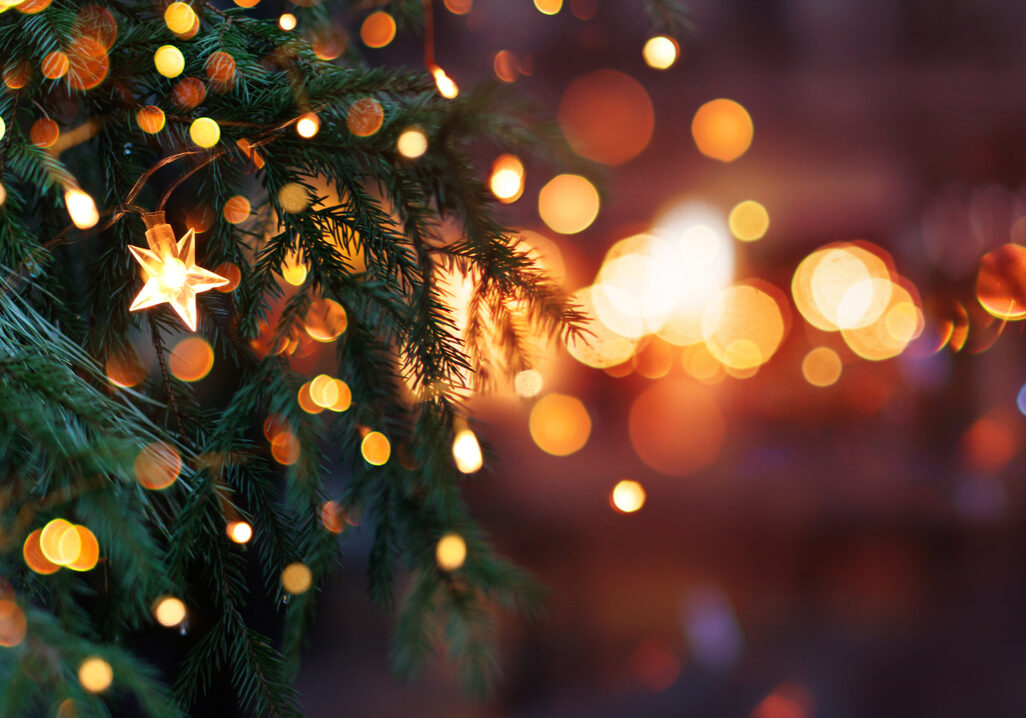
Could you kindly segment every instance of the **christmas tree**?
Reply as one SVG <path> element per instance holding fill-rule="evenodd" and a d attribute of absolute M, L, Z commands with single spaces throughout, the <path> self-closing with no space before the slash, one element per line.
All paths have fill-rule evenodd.
<path fill-rule="evenodd" d="M 339 534 L 359 522 L 373 535 L 368 590 L 387 607 L 401 582 L 392 652 L 398 670 L 411 673 L 442 637 L 472 691 L 484 691 L 492 671 L 490 603 L 534 609 L 540 592 L 528 575 L 495 554 L 461 501 L 460 483 L 482 466 L 481 450 L 463 401 L 470 387 L 483 387 L 530 366 L 529 333 L 565 337 L 578 331 L 579 313 L 499 220 L 471 159 L 473 144 L 482 142 L 560 163 L 579 164 L 543 113 L 495 86 L 460 88 L 434 60 L 430 2 L 289 4 L 104 1 L 0 0 L 0 57 L 5 87 L 0 93 L 0 665 L 0 715 L 183 715 L 225 676 L 246 715 L 300 715 L 291 683 L 318 593 L 342 562 Z M 404 70 L 373 67 L 348 33 L 360 22 L 365 45 L 389 43 L 398 30 L 425 41 L 425 67 Z M 441 270 L 457 270 L 474 281 L 465 333 L 460 331 L 437 277 Z M 139 634 L 157 624 L 175 633 L 182 658 L 158 670 L 139 649 Z M 643 2 L 658 30 L 678 32 L 683 15 L 673 2 Z M 276 606 L 280 622 L 258 630 L 251 617 L 255 605 Z M 212 371 L 216 387 L 199 393 L 192 384 Z"/>

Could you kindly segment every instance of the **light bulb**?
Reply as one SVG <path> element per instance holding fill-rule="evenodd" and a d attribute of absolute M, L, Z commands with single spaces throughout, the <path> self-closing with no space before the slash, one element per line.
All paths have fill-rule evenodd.
<path fill-rule="evenodd" d="M 65 194 L 65 201 L 68 213 L 75 226 L 80 229 L 88 229 L 96 225 L 99 219 L 98 211 L 94 201 L 90 195 L 78 189 L 68 189 Z"/>

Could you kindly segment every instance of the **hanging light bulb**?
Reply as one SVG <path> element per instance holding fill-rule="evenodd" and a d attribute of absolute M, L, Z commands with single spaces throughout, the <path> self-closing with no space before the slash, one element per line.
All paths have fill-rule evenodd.
<path fill-rule="evenodd" d="M 75 226 L 80 229 L 89 229 L 96 225 L 99 219 L 98 211 L 92 196 L 79 189 L 71 188 L 66 191 L 65 196 L 66 207 L 70 217 Z"/>
<path fill-rule="evenodd" d="M 441 95 L 448 99 L 453 99 L 457 97 L 459 93 L 458 85 L 453 81 L 441 67 L 435 65 L 431 70 L 433 76 L 438 90 Z"/>

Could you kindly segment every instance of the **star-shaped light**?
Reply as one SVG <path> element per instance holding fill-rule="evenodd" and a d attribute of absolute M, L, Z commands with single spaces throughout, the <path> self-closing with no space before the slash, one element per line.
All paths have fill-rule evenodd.
<path fill-rule="evenodd" d="M 136 259 L 142 266 L 146 276 L 146 283 L 129 308 L 131 312 L 168 302 L 191 330 L 196 332 L 197 324 L 196 294 L 227 284 L 230 280 L 195 265 L 195 229 L 190 229 L 176 244 L 170 225 L 158 224 L 146 232 L 149 249 L 131 245 L 128 247 Z"/>

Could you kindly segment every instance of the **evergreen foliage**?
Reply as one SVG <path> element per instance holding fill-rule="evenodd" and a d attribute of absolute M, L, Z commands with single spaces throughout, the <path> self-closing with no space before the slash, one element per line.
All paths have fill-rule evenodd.
<path fill-rule="evenodd" d="M 193 39 L 177 39 L 163 23 L 162 7 L 133 0 L 99 0 L 118 26 L 105 79 L 92 89 L 73 89 L 77 65 L 57 81 L 39 74 L 49 52 L 74 52 L 84 1 L 56 0 L 40 12 L 0 14 L 0 57 L 6 70 L 26 62 L 33 74 L 25 87 L 1 89 L 0 185 L 7 196 L 0 209 L 0 575 L 0 599 L 12 599 L 28 618 L 25 640 L 0 649 L 0 716 L 51 715 L 57 702 L 70 697 L 79 715 L 181 716 L 211 688 L 212 676 L 227 675 L 247 716 L 299 716 L 298 698 L 290 686 L 319 589 L 340 564 L 340 540 L 320 523 L 323 502 L 334 498 L 373 532 L 369 578 L 371 595 L 387 607 L 401 584 L 392 652 L 398 669 L 410 674 L 442 638 L 473 692 L 484 692 L 494 670 L 489 603 L 535 610 L 540 591 L 526 574 L 497 555 L 464 507 L 451 451 L 454 430 L 466 420 L 462 384 L 487 384 L 530 364 L 523 345 L 529 325 L 557 335 L 575 331 L 580 318 L 560 289 L 543 276 L 498 221 L 469 156 L 474 141 L 575 164 L 553 126 L 506 90 L 486 85 L 447 101 L 438 94 L 427 72 L 372 68 L 350 47 L 335 63 L 320 58 L 307 38 L 328 30 L 333 16 L 351 22 L 360 3 L 325 3 L 295 9 L 300 25 L 292 34 L 244 9 L 195 3 L 201 26 Z M 203 204 L 214 216 L 198 247 L 199 266 L 236 265 L 242 278 L 235 292 L 199 295 L 200 333 L 213 346 L 224 384 L 200 403 L 191 386 L 167 372 L 168 344 L 183 328 L 167 305 L 129 313 L 142 280 L 127 246 L 145 244 L 138 209 L 165 209 L 178 231 L 188 209 Z M 312 302 L 327 298 L 344 306 L 349 327 L 336 343 L 337 375 L 352 389 L 353 407 L 341 414 L 307 415 L 295 401 L 301 380 L 282 350 L 294 339 Z M 91 572 L 32 573 L 21 556 L 26 535 L 56 516 L 87 526 L 97 536 L 103 561 Z M 189 628 L 185 660 L 164 675 L 141 659 L 131 636 L 152 623 L 153 602 L 161 595 L 178 595 L 201 620 Z M 184 77 L 205 78 L 205 62 L 214 51 L 228 52 L 237 64 L 234 85 L 186 111 L 168 100 L 176 83 L 154 71 L 153 53 L 163 44 L 177 44 L 186 58 Z M 145 446 L 160 441 L 175 447 L 183 463 L 177 482 L 162 492 L 138 484 L 134 464 Z M 461 336 L 437 279 L 440 267 L 468 270 L 477 281 L 466 336 Z M 152 346 L 160 368 L 134 389 L 115 387 L 102 370 L 110 360 L 134 361 L 139 344 Z M 260 428 L 270 414 L 281 418 L 299 440 L 299 461 L 283 468 L 270 459 Z M 95 198 L 102 217 L 94 229 L 79 231 L 69 224 L 63 192 L 78 186 Z M 370 96 L 384 108 L 384 124 L 368 138 L 353 135 L 345 120 L 355 102 Z M 113 667 L 114 683 L 100 696 L 84 692 L 76 672 L 86 656 L 101 656 Z M 361 459 L 360 440 L 365 429 L 381 430 L 404 455 L 375 467 Z M 435 542 L 448 531 L 464 537 L 469 555 L 459 571 L 445 572 L 435 564 Z M 54 152 L 34 145 L 28 128 L 46 115 L 79 140 Z M 269 601 L 282 611 L 282 636 L 263 635 L 251 625 L 250 606 Z M 396 154 L 396 136 L 410 125 L 424 129 L 430 149 L 415 162 Z M 198 149 L 189 139 L 189 123 L 198 115 L 217 119 L 222 137 L 213 149 Z M 310 567 L 314 587 L 285 601 L 282 568 L 296 561 Z M 658 28 L 674 33 L 683 19 L 674 1 L 644 2 Z M 378 2 L 414 31 L 424 25 L 421 2 Z M 220 219 L 225 205 L 236 194 L 249 198 L 255 216 L 241 227 Z M 283 299 L 282 264 L 299 255 L 308 267 L 306 281 Z M 148 104 L 164 109 L 167 126 L 155 135 L 141 131 L 135 113 Z M 256 530 L 246 552 L 226 537 L 227 521 L 246 518 Z M 306 140 L 293 131 L 295 119 L 310 110 L 322 120 L 319 134 Z M 290 183 L 304 189 L 309 207 L 287 212 L 279 194 Z M 256 562 L 265 578 L 261 594 L 247 580 L 247 564 Z M 460 239 L 442 241 L 441 222 L 455 219 Z"/>

